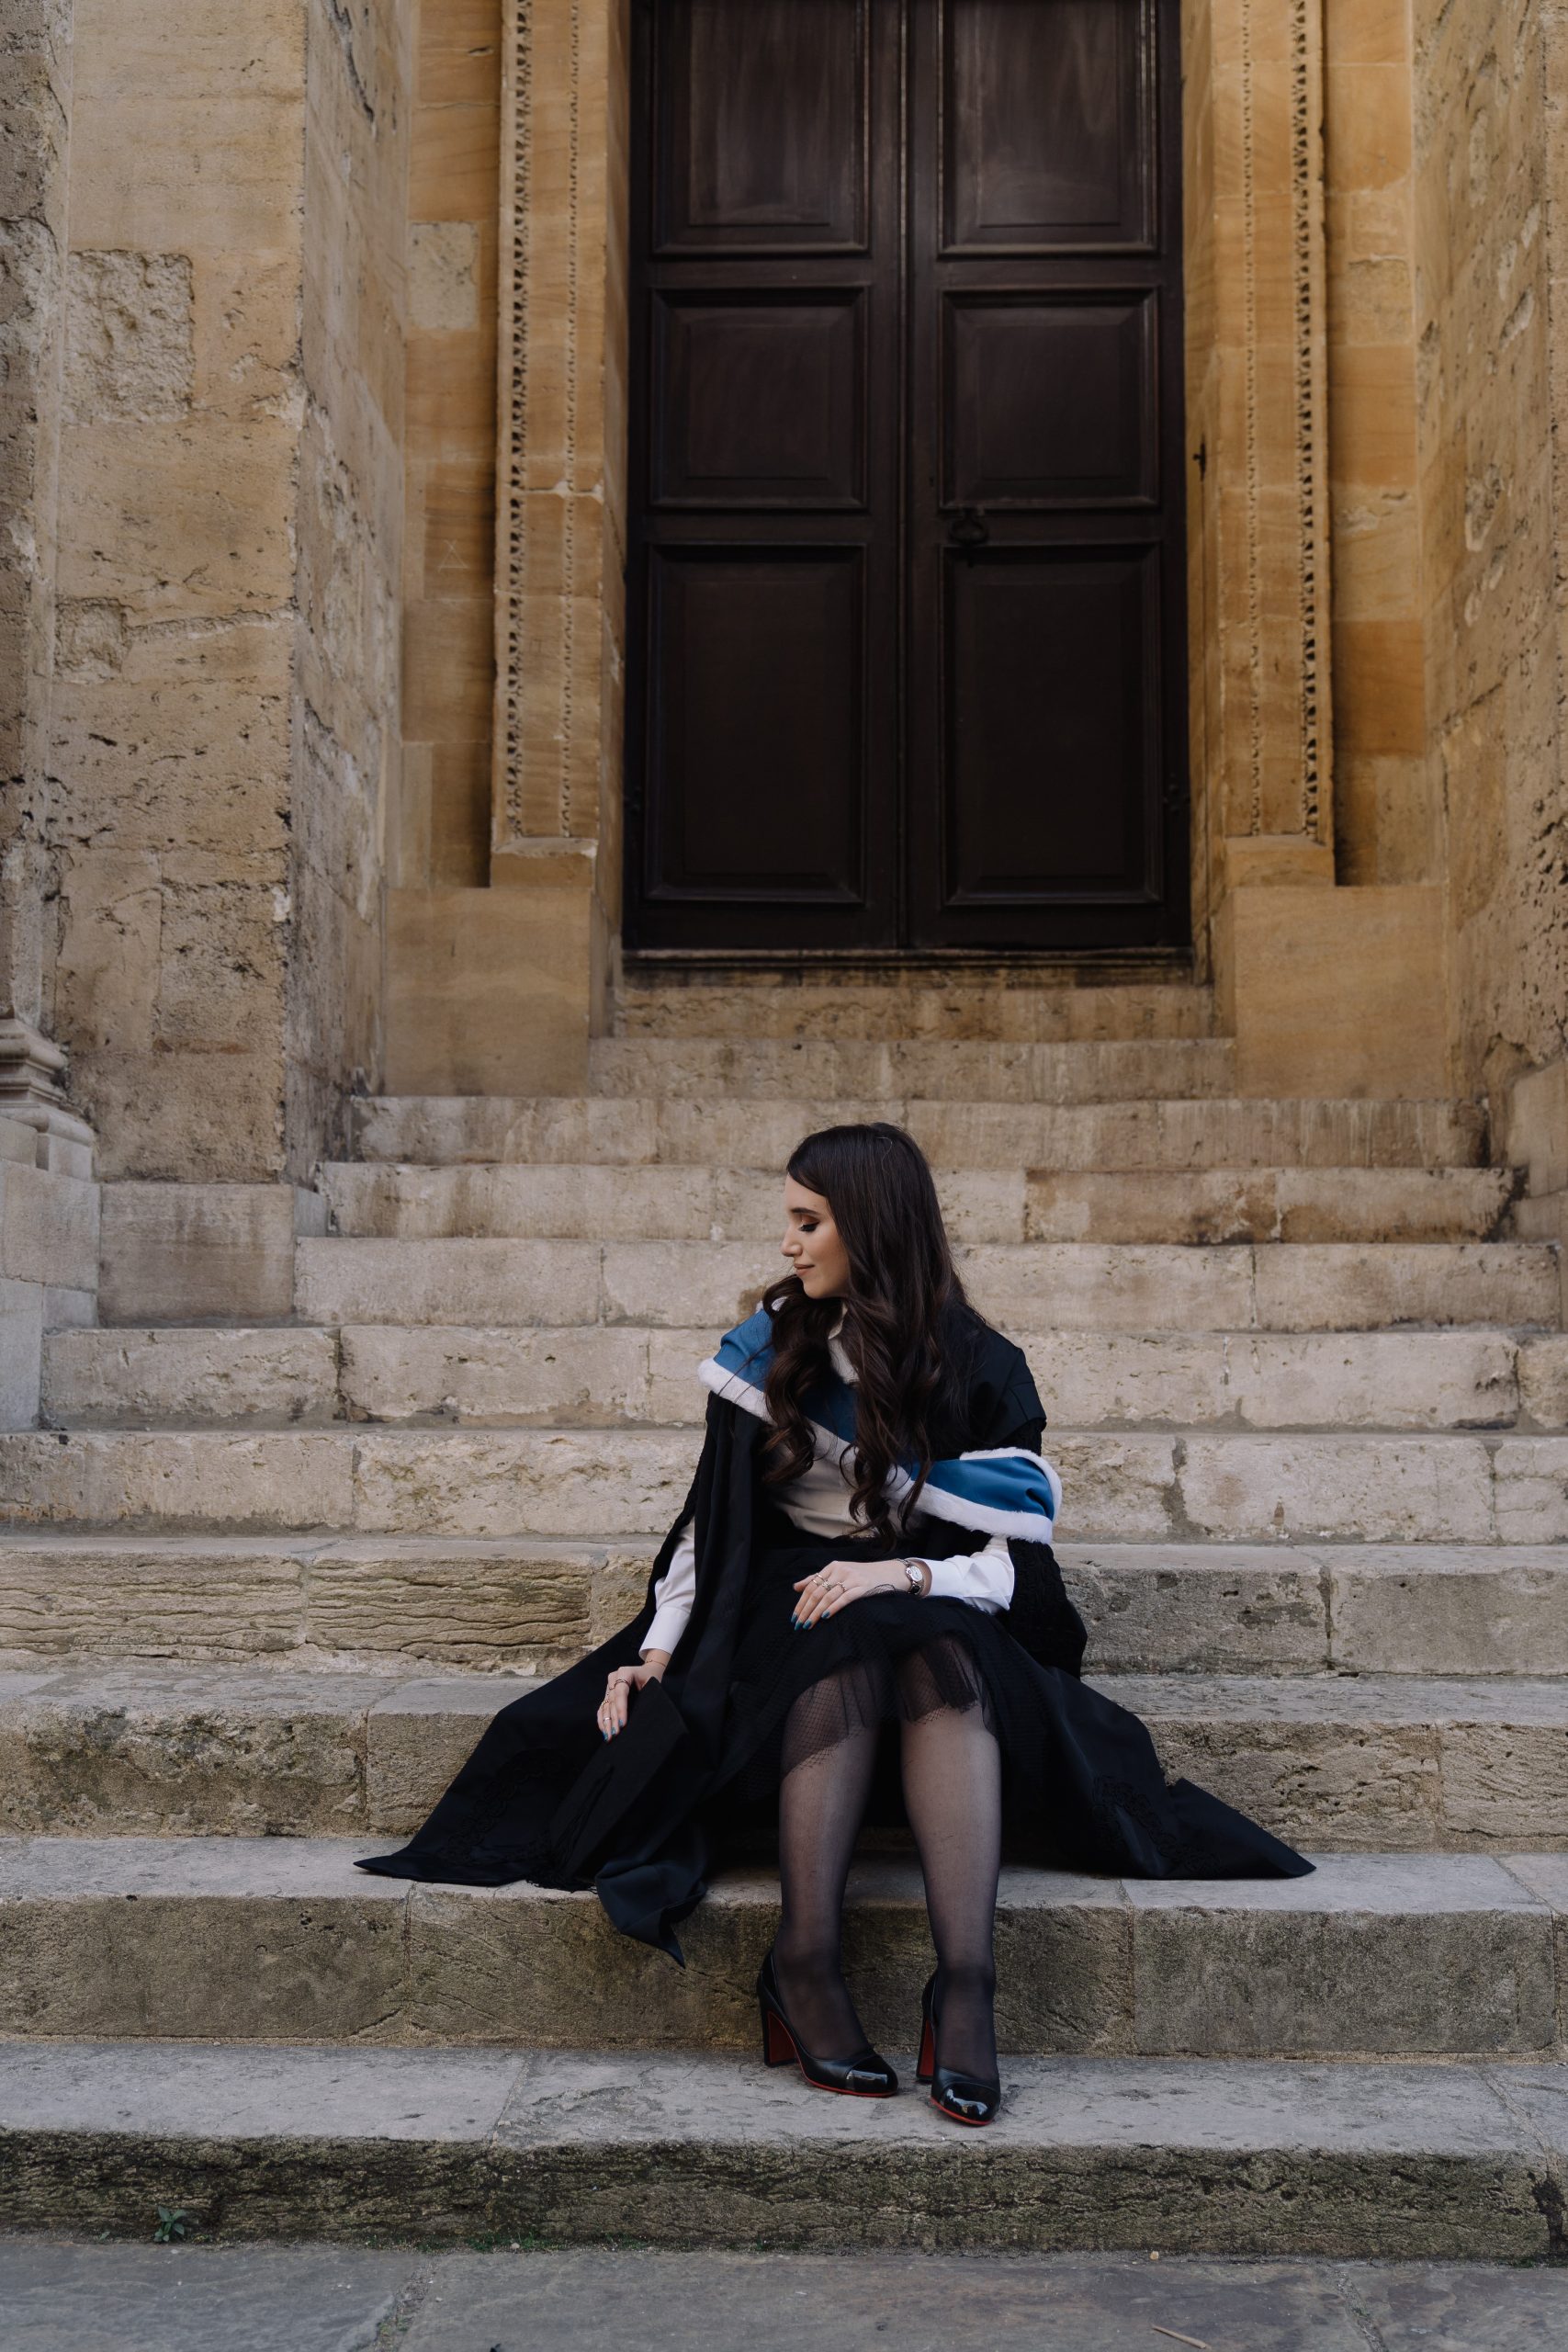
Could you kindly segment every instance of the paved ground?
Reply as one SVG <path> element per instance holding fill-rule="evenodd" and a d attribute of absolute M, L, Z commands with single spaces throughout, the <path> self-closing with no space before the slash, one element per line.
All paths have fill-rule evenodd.
<path fill-rule="evenodd" d="M 142 2247 L 0 2237 L 0 2345 L 6 2352 L 552 2352 L 624 2345 L 637 2352 L 1161 2352 L 1184 2345 L 1207 2352 L 1562 2352 L 1568 2344 L 1568 2269 L 1318 2261 L 1245 2262 L 1138 2256 L 849 2256 L 517 2250 L 436 2256 L 333 2248 Z"/>

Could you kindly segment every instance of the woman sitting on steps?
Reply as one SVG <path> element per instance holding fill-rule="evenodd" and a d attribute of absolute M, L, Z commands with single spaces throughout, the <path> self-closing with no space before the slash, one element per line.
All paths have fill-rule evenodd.
<path fill-rule="evenodd" d="M 673 1929 L 701 1900 L 710 1867 L 775 1799 L 783 1917 L 757 1985 L 765 2059 L 794 2060 L 815 2086 L 874 2098 L 897 2090 L 895 2072 L 867 2042 L 840 1968 L 841 1912 L 850 1864 L 863 1821 L 903 1810 L 919 1852 L 938 1966 L 925 1994 L 919 2078 L 955 2122 L 988 2124 L 1000 2099 L 994 2023 L 994 1918 L 1004 1825 L 1036 1856 L 1080 1870 L 1156 1878 L 1303 1874 L 1311 1866 L 1266 1831 L 1189 1781 L 1168 1786 L 1144 1724 L 1077 1678 L 1085 1636 L 1049 1548 L 1060 1484 L 1039 1451 L 1045 1419 L 1023 1354 L 969 1307 L 955 1271 L 929 1167 L 910 1136 L 884 1124 L 831 1128 L 806 1138 L 790 1159 L 784 1189 L 786 1275 L 699 1370 L 709 1395 L 705 1442 L 691 1493 L 658 1555 L 637 1618 L 573 1668 L 502 1711 L 423 1828 L 403 1850 L 361 1867 L 422 1881 L 594 1887 L 619 1928 L 681 1959 Z"/>

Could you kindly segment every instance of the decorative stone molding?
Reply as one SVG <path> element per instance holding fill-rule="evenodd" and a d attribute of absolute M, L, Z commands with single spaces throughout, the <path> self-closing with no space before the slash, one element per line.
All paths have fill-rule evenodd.
<path fill-rule="evenodd" d="M 1195 908 L 1201 933 L 1245 863 L 1247 880 L 1328 883 L 1333 877 L 1323 115 L 1323 0 L 1195 0 L 1182 11 L 1188 247 L 1190 447 L 1203 454 L 1190 481 Z M 496 710 L 491 875 L 559 910 L 562 882 L 589 890 L 590 966 L 575 983 L 592 1008 L 618 917 L 624 610 L 628 100 L 627 0 L 503 0 Z"/>
<path fill-rule="evenodd" d="M 0 1114 L 32 1128 L 39 1136 L 38 1164 L 55 1172 L 79 1176 L 90 1176 L 94 1136 L 92 1128 L 70 1108 L 63 1091 L 66 1054 L 29 1023 L 15 1014 L 0 1016 Z"/>
<path fill-rule="evenodd" d="M 618 830 L 620 692 L 624 654 L 626 293 L 627 93 L 626 0 L 506 0 L 503 39 L 500 285 L 497 673 L 492 846 L 497 855 L 600 842 Z"/>
<path fill-rule="evenodd" d="M 1207 31 L 1189 38 L 1202 72 L 1189 78 L 1189 277 L 1208 297 L 1194 303 L 1189 372 L 1191 442 L 1203 449 L 1203 469 L 1189 527 L 1201 536 L 1209 648 L 1192 646 L 1200 698 L 1196 763 L 1206 772 L 1215 842 L 1265 840 L 1272 844 L 1268 860 L 1250 859 L 1249 878 L 1332 880 L 1332 773 L 1322 0 L 1212 0 Z"/>

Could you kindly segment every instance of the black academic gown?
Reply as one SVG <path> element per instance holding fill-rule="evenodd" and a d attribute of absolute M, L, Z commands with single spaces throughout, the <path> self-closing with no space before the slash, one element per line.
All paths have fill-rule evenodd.
<path fill-rule="evenodd" d="M 954 1704 L 980 1702 L 1003 1750 L 1005 1817 L 1014 1847 L 1076 1870 L 1152 1878 L 1297 1875 L 1312 1866 L 1262 1828 L 1190 1781 L 1167 1783 L 1147 1730 L 1136 1717 L 1079 1677 L 1086 1635 L 1048 1544 L 1010 1542 L 1016 1585 L 1010 1608 L 993 1614 L 960 1600 L 893 1594 L 864 1597 L 802 1636 L 790 1628 L 795 1581 L 835 1557 L 878 1561 L 916 1545 L 805 1536 L 771 1499 L 761 1476 L 765 1425 L 736 1404 L 710 1396 L 703 1448 L 690 1495 L 658 1553 L 638 1615 L 573 1668 L 502 1710 L 423 1827 L 400 1852 L 363 1861 L 365 1870 L 421 1881 L 493 1885 L 525 1880 L 550 1887 L 594 1886 L 610 1918 L 628 1935 L 681 1957 L 674 1928 L 702 1897 L 713 1862 L 775 1791 L 787 1724 L 797 1699 L 832 1677 L 854 1724 L 897 1715 L 901 1665 L 918 1649 Z M 936 1456 L 1041 1443 L 1044 1417 L 1022 1351 L 976 1319 L 953 1333 L 965 1363 L 953 1424 L 931 1433 Z M 694 1521 L 697 1585 L 691 1616 L 662 1680 L 635 1696 L 628 1730 L 606 1744 L 594 1719 L 611 1670 L 637 1661 L 655 1611 L 654 1594 L 686 1526 Z M 985 1533 L 922 1521 L 917 1544 L 923 1556 L 945 1558 L 983 1547 Z"/>

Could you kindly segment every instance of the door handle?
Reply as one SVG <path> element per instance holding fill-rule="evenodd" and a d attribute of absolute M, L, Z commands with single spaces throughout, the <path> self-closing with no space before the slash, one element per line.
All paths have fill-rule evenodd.
<path fill-rule="evenodd" d="M 948 537 L 951 544 L 963 548 L 976 548 L 987 543 L 990 536 L 988 521 L 983 510 L 973 505 L 961 509 L 949 525 Z"/>

